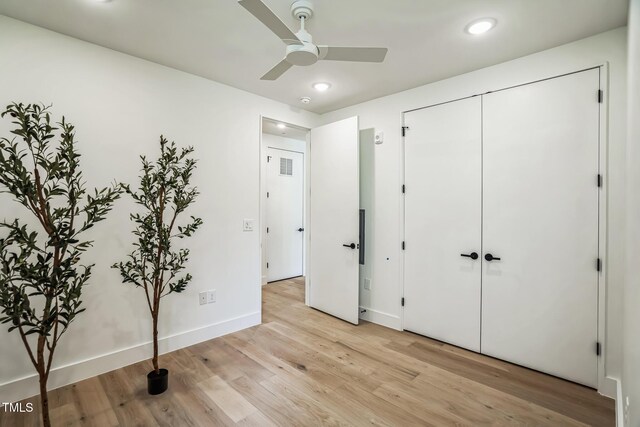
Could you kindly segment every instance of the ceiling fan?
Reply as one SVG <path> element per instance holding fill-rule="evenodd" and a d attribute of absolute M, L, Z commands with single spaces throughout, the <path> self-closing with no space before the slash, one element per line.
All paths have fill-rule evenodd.
<path fill-rule="evenodd" d="M 285 73 L 288 69 L 295 65 L 300 66 L 309 66 L 320 60 L 349 61 L 362 62 L 383 62 L 387 52 L 388 48 L 366 47 L 337 47 L 313 44 L 312 37 L 305 29 L 305 22 L 313 16 L 313 3 L 309 0 L 297 0 L 292 3 L 291 8 L 292 15 L 300 21 L 300 30 L 295 34 L 261 0 L 238 0 L 239 3 L 273 32 L 287 45 L 285 58 L 264 75 L 260 80 L 275 80 Z"/>

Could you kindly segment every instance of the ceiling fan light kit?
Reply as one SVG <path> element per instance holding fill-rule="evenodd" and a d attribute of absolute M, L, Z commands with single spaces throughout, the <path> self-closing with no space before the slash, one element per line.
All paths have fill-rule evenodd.
<path fill-rule="evenodd" d="M 261 78 L 261 80 L 275 80 L 293 66 L 307 66 L 315 64 L 319 60 L 349 61 L 362 62 L 383 62 L 387 52 L 387 48 L 368 47 L 337 47 L 322 45 L 314 45 L 312 36 L 305 28 L 305 22 L 313 17 L 314 13 L 312 0 L 297 0 L 293 2 L 290 9 L 294 18 L 300 22 L 300 30 L 294 34 L 281 19 L 276 16 L 261 0 L 238 0 L 238 3 L 258 19 L 287 45 L 285 51 L 285 57 Z"/>

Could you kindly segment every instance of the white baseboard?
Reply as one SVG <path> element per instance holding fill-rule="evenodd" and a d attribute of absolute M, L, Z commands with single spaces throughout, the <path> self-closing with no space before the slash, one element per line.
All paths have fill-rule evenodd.
<path fill-rule="evenodd" d="M 620 380 L 614 380 L 616 383 L 616 398 L 615 396 L 616 404 L 616 427 L 625 427 L 624 422 L 624 405 L 623 400 L 622 385 Z"/>
<path fill-rule="evenodd" d="M 401 330 L 401 324 L 400 317 L 386 313 L 374 310 L 367 307 L 359 307 L 359 318 L 363 320 L 378 324 L 383 326 L 397 330 Z"/>
<path fill-rule="evenodd" d="M 605 376 L 600 383 L 598 387 L 598 392 L 602 395 L 608 397 L 612 399 L 617 399 L 617 392 L 618 380 L 611 377 Z"/>
<path fill-rule="evenodd" d="M 95 376 L 148 359 L 152 353 L 152 342 L 147 342 L 142 344 L 105 354 L 52 369 L 48 383 L 49 390 L 51 390 Z M 159 353 L 163 354 L 260 324 L 261 320 L 261 312 L 256 312 L 166 337 L 159 339 Z M 38 375 L 34 374 L 0 385 L 0 400 L 4 402 L 14 402 L 39 394 Z"/>

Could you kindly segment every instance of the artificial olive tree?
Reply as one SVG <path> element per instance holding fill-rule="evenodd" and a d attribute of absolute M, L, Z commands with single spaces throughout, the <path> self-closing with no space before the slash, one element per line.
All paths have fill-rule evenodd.
<path fill-rule="evenodd" d="M 141 156 L 142 166 L 138 190 L 132 190 L 129 185 L 123 184 L 124 189 L 141 209 L 141 212 L 132 213 L 130 217 L 135 225 L 133 233 L 135 237 L 134 248 L 126 261 L 113 264 L 119 270 L 124 283 L 130 283 L 144 290 L 148 308 L 152 317 L 153 339 L 153 371 L 157 376 L 160 372 L 158 361 L 158 323 L 161 298 L 174 292 L 183 292 L 193 276 L 184 272 L 189 256 L 188 248 L 174 248 L 175 239 L 181 239 L 192 236 L 202 223 L 202 219 L 191 216 L 184 224 L 179 224 L 179 218 L 195 200 L 199 191 L 190 184 L 197 161 L 189 157 L 193 151 L 192 147 L 178 149 L 174 143 L 160 136 L 160 157 L 152 162 Z"/>
<path fill-rule="evenodd" d="M 88 193 L 80 167 L 80 155 L 76 149 L 74 126 L 63 118 L 59 123 L 52 123 L 49 108 L 42 105 L 12 103 L 1 114 L 2 119 L 9 115 L 15 128 L 11 130 L 12 138 L 0 138 L 0 192 L 12 196 L 34 219 L 21 218 L 0 221 L 0 321 L 19 334 L 30 359 L 39 376 L 40 392 L 43 426 L 50 426 L 47 390 L 47 384 L 56 348 L 61 338 L 77 315 L 83 311 L 81 298 L 83 289 L 90 279 L 93 265 L 81 265 L 81 256 L 93 243 L 82 238 L 82 234 L 104 219 L 122 190 L 118 185 Z M 1 197 L 4 206 L 9 196 Z"/>

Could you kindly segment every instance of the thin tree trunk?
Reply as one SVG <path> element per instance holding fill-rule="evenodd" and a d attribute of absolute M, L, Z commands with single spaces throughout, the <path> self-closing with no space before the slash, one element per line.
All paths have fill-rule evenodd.
<path fill-rule="evenodd" d="M 51 427 L 51 423 L 50 419 L 49 410 L 48 396 L 47 387 L 47 380 L 46 376 L 44 372 L 39 372 L 40 393 L 41 407 L 41 411 L 42 417 L 43 427 Z"/>
<path fill-rule="evenodd" d="M 43 427 L 50 427 L 51 425 L 49 414 L 49 409 L 47 389 L 47 384 L 48 376 L 46 368 L 44 353 L 45 353 L 45 349 L 46 339 L 44 335 L 40 335 L 38 338 L 37 349 L 37 364 L 36 368 L 38 372 L 39 376 L 40 393 Z"/>
<path fill-rule="evenodd" d="M 156 308 L 153 314 L 152 313 L 153 323 L 153 365 L 155 373 L 159 375 L 158 356 L 158 305 L 156 302 Z"/>

